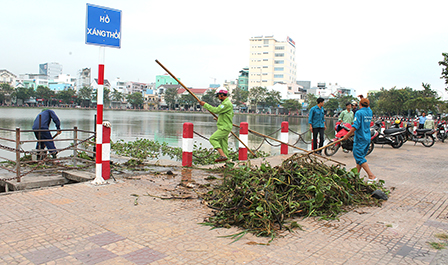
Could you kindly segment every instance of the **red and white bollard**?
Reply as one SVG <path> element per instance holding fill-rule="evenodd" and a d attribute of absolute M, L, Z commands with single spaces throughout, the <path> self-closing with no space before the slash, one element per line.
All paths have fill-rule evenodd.
<path fill-rule="evenodd" d="M 191 123 L 184 123 L 183 126 L 182 151 L 183 149 L 182 158 L 182 166 L 187 167 L 192 167 L 192 162 L 193 142 L 193 124 Z"/>
<path fill-rule="evenodd" d="M 111 151 L 110 142 L 111 130 L 111 126 L 110 122 L 104 120 L 103 125 L 103 133 L 102 154 L 102 176 L 104 180 L 108 180 L 110 177 L 110 149 Z"/>
<path fill-rule="evenodd" d="M 248 145 L 248 123 L 246 122 L 241 122 L 240 124 L 240 128 L 239 137 L 242 143 L 244 143 L 247 147 Z M 240 144 L 239 147 L 239 160 L 247 160 L 248 156 L 247 155 L 248 150 L 247 149 L 243 144 Z"/>
<path fill-rule="evenodd" d="M 287 121 L 283 121 L 281 124 L 281 142 L 288 143 L 289 139 L 289 124 Z M 281 154 L 288 154 L 288 145 L 285 144 L 281 144 Z"/>

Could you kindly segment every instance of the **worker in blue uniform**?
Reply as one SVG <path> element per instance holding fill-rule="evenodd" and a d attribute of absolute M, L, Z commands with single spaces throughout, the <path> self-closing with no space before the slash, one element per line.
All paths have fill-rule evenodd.
<path fill-rule="evenodd" d="M 34 133 L 37 140 L 47 140 L 54 139 L 50 132 L 49 128 L 51 120 L 53 121 L 56 127 L 58 136 L 61 132 L 60 124 L 61 125 L 60 121 L 58 117 L 54 111 L 49 109 L 43 109 L 37 116 L 34 121 L 32 129 L 35 130 Z M 58 153 L 55 146 L 54 141 L 44 141 L 40 142 L 38 141 L 35 149 L 39 149 L 43 150 L 46 146 L 53 158 L 56 158 Z"/>

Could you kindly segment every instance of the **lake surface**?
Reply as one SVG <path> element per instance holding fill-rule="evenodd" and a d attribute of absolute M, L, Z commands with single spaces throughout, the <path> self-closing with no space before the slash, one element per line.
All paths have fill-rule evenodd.
<path fill-rule="evenodd" d="M 161 142 L 166 142 L 171 146 L 182 147 L 182 131 L 183 123 L 190 122 L 194 124 L 194 131 L 208 138 L 216 129 L 216 122 L 211 114 L 195 112 L 158 112 L 123 110 L 110 110 L 106 109 L 103 120 L 111 122 L 112 127 L 111 134 L 111 140 L 116 141 L 120 139 L 127 141 L 132 141 L 138 138 L 144 138 Z M 248 122 L 250 129 L 280 140 L 280 129 L 282 121 L 288 121 L 290 129 L 299 133 L 307 131 L 309 126 L 306 118 L 264 115 L 235 114 L 233 123 L 238 125 L 242 122 Z M 0 128 L 11 129 L 19 127 L 23 130 L 31 130 L 34 119 L 41 110 L 36 108 L 0 108 Z M 73 129 L 76 125 L 79 129 L 94 131 L 94 117 L 97 110 L 75 109 L 53 109 L 61 120 L 61 129 Z M 264 139 L 249 133 L 249 148 L 257 148 Z M 265 142 L 260 149 L 274 155 L 280 154 L 280 147 L 273 147 Z M 196 144 L 200 144 L 205 148 L 211 148 L 210 142 L 194 134 L 194 140 Z M 326 134 L 330 137 L 334 137 L 334 121 L 327 118 L 327 129 Z M 0 130 L 0 137 L 11 139 L 15 139 L 15 132 Z M 234 149 L 239 147 L 239 142 L 232 136 L 229 140 L 229 147 Z M 34 133 L 22 133 L 21 140 L 34 140 Z M 296 143 L 298 136 L 293 133 L 289 133 L 289 144 Z M 26 151 L 34 148 L 35 143 L 24 143 L 21 147 Z M 58 138 L 72 138 L 72 132 L 63 132 Z M 301 148 L 309 150 L 311 146 L 301 142 L 296 145 Z M 69 144 L 62 142 L 56 142 L 57 147 L 60 148 Z M 305 136 L 308 143 L 311 137 L 309 133 Z M 56 129 L 52 122 L 49 129 Z M 274 146 L 279 143 L 269 140 Z M 238 135 L 238 128 L 234 128 L 234 132 Z M 290 153 L 297 151 L 290 147 Z M 5 141 L 1 140 L 1 144 L 5 145 Z M 6 152 L 0 149 L 0 153 Z M 0 154 L 3 158 L 6 154 Z"/>

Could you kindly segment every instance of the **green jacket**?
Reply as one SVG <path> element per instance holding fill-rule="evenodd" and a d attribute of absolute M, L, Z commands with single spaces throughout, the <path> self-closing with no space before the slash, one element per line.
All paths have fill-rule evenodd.
<path fill-rule="evenodd" d="M 338 119 L 338 120 L 342 120 L 343 123 L 346 123 L 353 124 L 354 119 L 354 115 L 353 111 L 347 112 L 349 111 L 345 110 L 343 111 L 342 111 Z"/>
<path fill-rule="evenodd" d="M 205 103 L 203 107 L 213 113 L 218 114 L 218 116 L 217 125 L 218 129 L 225 130 L 229 131 L 232 130 L 233 124 L 233 115 L 234 117 L 233 105 L 229 99 L 230 98 L 226 98 L 218 107 L 214 107 L 207 103 Z"/>

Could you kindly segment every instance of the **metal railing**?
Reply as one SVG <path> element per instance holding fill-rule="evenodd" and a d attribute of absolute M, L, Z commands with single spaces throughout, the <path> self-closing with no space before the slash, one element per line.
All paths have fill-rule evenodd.
<path fill-rule="evenodd" d="M 0 128 L 0 135 L 11 134 L 14 139 L 0 137 L 0 159 L 5 161 L 0 162 L 0 168 L 6 170 L 15 174 L 15 176 L 10 178 L 0 178 L 0 181 L 6 181 L 16 179 L 19 183 L 22 177 L 33 172 L 45 172 L 61 169 L 79 169 L 95 165 L 95 160 L 84 159 L 78 156 L 79 152 L 83 152 L 89 156 L 95 157 L 95 144 L 94 139 L 96 134 L 93 131 L 81 130 L 76 127 L 72 129 L 52 130 L 45 129 L 35 130 L 21 130 L 18 126 L 15 130 Z M 57 132 L 55 131 L 68 132 L 72 132 L 72 138 L 56 138 L 57 135 L 53 136 L 53 139 L 46 139 L 26 140 L 34 137 L 34 132 Z M 62 144 L 68 144 L 65 147 L 52 149 L 38 149 L 39 143 L 49 142 L 47 141 L 59 142 Z M 37 143 L 35 149 L 26 150 L 22 147 L 28 143 Z M 53 158 L 47 155 L 48 152 L 57 152 L 59 158 Z M 63 158 L 62 153 L 68 153 L 65 151 L 71 151 L 73 155 L 64 157 Z M 26 134 L 32 133 L 33 137 L 22 137 Z M 77 163 L 82 161 L 82 166 Z M 84 138 L 78 138 L 82 134 Z"/>

